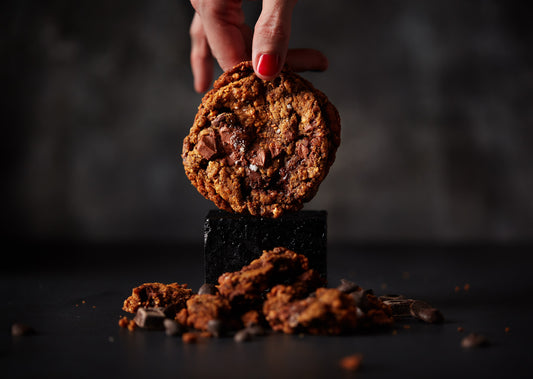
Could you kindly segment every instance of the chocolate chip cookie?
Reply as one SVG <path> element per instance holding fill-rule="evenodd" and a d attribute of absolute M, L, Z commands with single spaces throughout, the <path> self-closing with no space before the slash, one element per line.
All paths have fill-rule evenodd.
<path fill-rule="evenodd" d="M 279 77 L 271 81 L 264 81 L 255 76 L 251 62 L 243 62 L 221 76 L 214 84 L 214 88 L 205 95 L 200 105 L 192 127 L 183 144 L 182 157 L 186 175 L 201 194 L 215 203 L 218 208 L 228 211 L 275 218 L 287 211 L 297 211 L 316 194 L 320 184 L 326 176 L 335 158 L 336 151 L 340 143 L 340 120 L 337 110 L 323 93 L 314 88 L 312 84 L 288 69 L 283 70 Z"/>

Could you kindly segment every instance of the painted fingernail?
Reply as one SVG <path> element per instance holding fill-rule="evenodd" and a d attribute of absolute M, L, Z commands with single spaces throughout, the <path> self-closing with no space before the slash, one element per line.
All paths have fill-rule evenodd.
<path fill-rule="evenodd" d="M 278 70 L 278 59 L 277 55 L 273 54 L 261 54 L 258 59 L 257 68 L 258 73 L 264 76 L 272 76 L 276 74 Z"/>

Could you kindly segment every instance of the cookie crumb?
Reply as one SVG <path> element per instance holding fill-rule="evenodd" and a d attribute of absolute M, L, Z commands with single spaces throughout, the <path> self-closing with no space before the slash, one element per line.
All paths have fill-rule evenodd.
<path fill-rule="evenodd" d="M 465 290 L 463 291 L 469 291 L 470 287 L 470 285 L 471 284 L 467 283 L 465 284 L 463 289 Z"/>
<path fill-rule="evenodd" d="M 187 332 L 182 334 L 182 341 L 185 343 L 190 344 L 198 342 L 198 334 L 193 332 Z"/>
<path fill-rule="evenodd" d="M 127 328 L 129 323 L 129 322 L 128 318 L 124 316 L 125 317 L 120 318 L 118 324 L 119 326 L 123 328 Z"/>
<path fill-rule="evenodd" d="M 510 331 L 510 327 L 505 327 L 504 331 L 506 332 L 504 333 L 509 333 Z"/>
<path fill-rule="evenodd" d="M 457 328 L 457 331 L 461 333 L 464 332 L 464 328 L 460 326 Z"/>
<path fill-rule="evenodd" d="M 350 371 L 358 371 L 362 365 L 363 355 L 359 353 L 357 353 L 342 358 L 339 363 L 341 367 L 345 370 Z"/>
<path fill-rule="evenodd" d="M 129 320 L 127 327 L 127 329 L 131 332 L 133 332 L 137 327 L 137 326 L 134 320 Z"/>

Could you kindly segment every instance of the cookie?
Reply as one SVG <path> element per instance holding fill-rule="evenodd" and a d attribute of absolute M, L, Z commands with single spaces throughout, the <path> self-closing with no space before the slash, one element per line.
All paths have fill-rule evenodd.
<path fill-rule="evenodd" d="M 340 143 L 340 120 L 337 110 L 323 93 L 314 88 L 312 84 L 288 69 L 284 69 L 278 78 L 271 81 L 263 81 L 255 75 L 251 62 L 243 62 L 221 76 L 202 100 L 190 131 L 183 143 L 182 158 L 186 175 L 199 192 L 221 209 L 231 212 L 276 218 L 288 211 L 296 211 L 302 208 L 304 203 L 313 198 L 335 159 L 336 151 Z"/>

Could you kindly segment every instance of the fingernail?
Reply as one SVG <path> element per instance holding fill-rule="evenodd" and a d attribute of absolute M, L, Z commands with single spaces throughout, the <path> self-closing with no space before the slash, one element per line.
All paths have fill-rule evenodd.
<path fill-rule="evenodd" d="M 273 54 L 260 54 L 257 65 L 257 70 L 260 75 L 267 76 L 272 76 L 276 74 L 278 70 L 278 59 L 277 55 Z"/>

